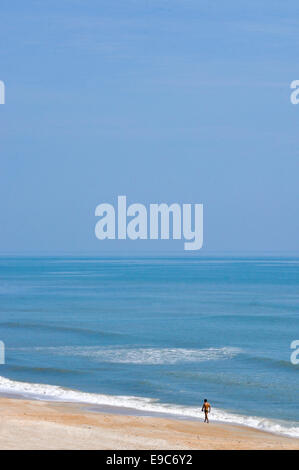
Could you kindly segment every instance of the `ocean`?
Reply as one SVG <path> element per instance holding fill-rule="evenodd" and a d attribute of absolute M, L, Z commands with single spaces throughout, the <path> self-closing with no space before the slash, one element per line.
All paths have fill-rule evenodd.
<path fill-rule="evenodd" d="M 150 256 L 123 256 L 88 257 L 59 256 L 31 257 L 1 256 L 0 261 L 0 339 L 5 345 L 5 364 L 0 365 L 0 393 L 38 399 L 74 401 L 96 406 L 125 407 L 145 415 L 161 413 L 181 418 L 202 419 L 201 404 L 206 397 L 212 406 L 211 420 L 245 425 L 299 438 L 298 374 L 299 366 L 291 363 L 291 341 L 299 339 L 298 317 L 299 311 L 299 257 L 251 257 Z"/>

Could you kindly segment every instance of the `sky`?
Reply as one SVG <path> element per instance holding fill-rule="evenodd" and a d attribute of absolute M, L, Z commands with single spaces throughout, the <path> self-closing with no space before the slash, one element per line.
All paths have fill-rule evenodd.
<path fill-rule="evenodd" d="M 95 206 L 104 202 L 116 204 L 117 195 L 126 195 L 129 203 L 202 203 L 204 207 L 204 244 L 201 252 L 299 252 L 299 150 L 298 143 L 299 107 L 290 103 L 290 83 L 299 77 L 298 55 L 299 45 L 299 5 L 297 1 L 233 0 L 58 0 L 44 1 L 2 0 L 0 8 L 0 78 L 6 85 L 6 103 L 0 107 L 0 253 L 108 252 L 170 251 L 183 252 L 182 241 L 100 241 L 95 236 Z"/>

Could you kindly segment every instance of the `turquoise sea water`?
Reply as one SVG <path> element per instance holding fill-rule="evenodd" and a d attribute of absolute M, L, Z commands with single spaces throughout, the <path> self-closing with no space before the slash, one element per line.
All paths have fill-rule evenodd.
<path fill-rule="evenodd" d="M 145 413 L 156 411 L 201 418 L 200 408 L 203 398 L 208 398 L 213 408 L 211 419 L 241 423 L 299 437 L 299 367 L 290 363 L 290 343 L 299 338 L 298 318 L 299 310 L 299 258 L 242 258 L 156 257 L 143 256 L 126 258 L 58 257 L 0 257 L 0 338 L 6 346 L 6 364 L 0 366 L 0 391 L 40 398 L 83 401 L 96 404 L 127 406 L 138 409 Z"/>

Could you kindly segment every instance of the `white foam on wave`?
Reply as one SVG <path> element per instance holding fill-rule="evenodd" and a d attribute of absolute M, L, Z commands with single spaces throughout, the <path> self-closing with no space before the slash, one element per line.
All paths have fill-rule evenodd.
<path fill-rule="evenodd" d="M 78 346 L 64 347 L 36 347 L 35 350 L 41 352 L 49 352 L 58 355 L 76 357 L 86 357 L 94 360 L 98 362 L 103 362 L 125 364 L 156 365 L 203 362 L 212 360 L 231 359 L 242 351 L 238 348 L 229 347 L 217 348 L 196 349 L 178 348 L 143 348 L 121 347 L 117 346 L 111 347 L 101 347 L 95 346 L 85 347 Z"/>
<path fill-rule="evenodd" d="M 58 386 L 13 381 L 4 377 L 0 377 L 0 393 L 19 395 L 26 398 L 49 401 L 73 402 L 103 406 L 130 408 L 146 413 L 160 413 L 184 418 L 203 418 L 199 408 L 187 406 L 162 403 L 155 399 L 130 396 L 117 396 L 87 393 L 63 388 Z M 299 438 L 299 426 L 295 425 L 290 425 L 286 422 L 272 420 L 260 417 L 239 415 L 227 412 L 219 409 L 213 408 L 211 416 L 211 420 L 222 422 L 247 426 L 277 434 Z"/>

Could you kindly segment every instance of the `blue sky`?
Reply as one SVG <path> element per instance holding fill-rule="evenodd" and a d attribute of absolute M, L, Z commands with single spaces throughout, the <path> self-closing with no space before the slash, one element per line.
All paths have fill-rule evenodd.
<path fill-rule="evenodd" d="M 298 145 L 299 107 L 290 104 L 290 82 L 299 78 L 298 56 L 299 44 L 299 2 L 264 1 L 134 0 L 94 0 L 10 1 L 2 0 L 1 4 L 0 53 L 0 79 L 6 83 L 6 104 L 0 106 L 0 252 L 86 252 L 156 250 L 182 250 L 182 241 L 121 241 L 101 242 L 94 237 L 95 207 L 102 202 L 115 202 L 118 195 L 126 194 L 129 202 L 204 203 L 204 251 L 254 251 L 299 252 L 299 224 Z"/>

